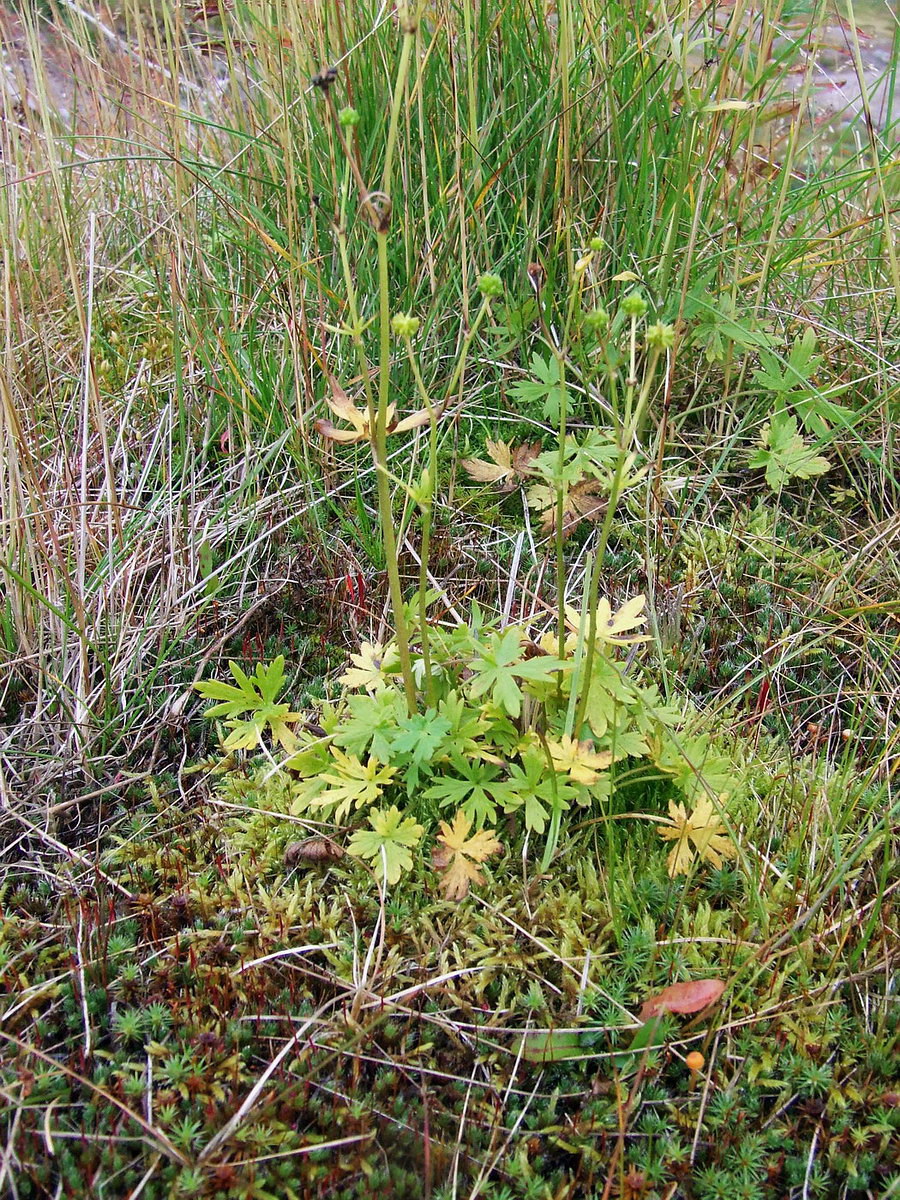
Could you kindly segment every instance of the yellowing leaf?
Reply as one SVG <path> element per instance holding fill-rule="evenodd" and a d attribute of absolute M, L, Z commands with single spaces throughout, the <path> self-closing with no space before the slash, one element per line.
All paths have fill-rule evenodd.
<path fill-rule="evenodd" d="M 600 779 L 600 772 L 610 766 L 613 760 L 613 755 L 610 751 L 594 752 L 590 741 L 578 741 L 569 736 L 564 736 L 559 743 L 548 739 L 547 745 L 555 771 L 568 773 L 573 781 L 590 786 Z"/>
<path fill-rule="evenodd" d="M 330 379 L 332 396 L 325 399 L 328 406 L 336 417 L 352 426 L 349 430 L 339 428 L 330 420 L 320 419 L 315 422 L 315 426 L 320 435 L 334 441 L 345 443 L 350 443 L 368 440 L 370 436 L 369 419 L 369 411 L 356 408 L 352 401 L 336 380 Z"/>
<path fill-rule="evenodd" d="M 559 641 L 558 634 L 552 629 L 542 634 L 538 640 L 537 645 L 543 653 L 551 655 L 557 654 L 559 649 Z M 578 642 L 578 634 L 570 633 L 565 637 L 563 658 L 569 658 L 573 656 L 577 648 Z"/>
<path fill-rule="evenodd" d="M 646 622 L 647 618 L 643 611 L 646 603 L 646 598 L 642 593 L 628 601 L 613 615 L 608 598 L 600 599 L 597 610 L 596 631 L 596 641 L 614 646 L 625 646 L 639 643 L 649 640 L 648 635 L 629 632 Z M 574 633 L 578 632 L 581 626 L 581 615 L 578 610 L 567 605 L 565 610 L 567 627 Z"/>
<path fill-rule="evenodd" d="M 384 789 L 392 780 L 396 772 L 394 767 L 381 764 L 377 758 L 370 756 L 365 765 L 354 754 L 346 754 L 336 746 L 332 746 L 330 752 L 334 760 L 334 769 L 320 773 L 319 777 L 327 786 L 312 804 L 316 807 L 336 806 L 332 816 L 335 821 L 341 821 L 352 808 L 359 808 L 372 803 L 380 797 Z"/>
<path fill-rule="evenodd" d="M 713 804 L 707 796 L 698 801 L 693 812 L 689 818 L 686 806 L 669 801 L 669 822 L 656 828 L 662 839 L 676 842 L 667 858 L 668 874 L 673 878 L 680 874 L 688 873 L 696 856 L 702 861 L 708 861 L 714 868 L 720 868 L 725 860 L 736 856 L 736 849 L 724 831 L 720 816 L 714 812 Z"/>
<path fill-rule="evenodd" d="M 389 406 L 389 416 L 387 432 L 391 433 L 404 432 L 421 427 L 428 423 L 431 418 L 431 413 L 426 409 L 417 410 L 406 417 L 395 423 L 392 415 L 393 406 Z M 439 417 L 442 412 L 436 412 L 434 416 Z"/>
<path fill-rule="evenodd" d="M 612 645 L 624 646 L 640 643 L 648 640 L 648 635 L 628 633 L 648 620 L 643 611 L 646 601 L 644 595 L 639 595 L 626 602 L 613 616 L 609 602 L 606 598 L 600 600 L 597 611 L 596 634 L 597 640 Z"/>
<path fill-rule="evenodd" d="M 710 113 L 728 111 L 745 111 L 758 106 L 757 104 L 742 100 L 730 99 L 703 105 L 700 112 Z"/>
<path fill-rule="evenodd" d="M 358 409 L 337 382 L 331 378 L 332 397 L 325 400 L 336 417 L 350 425 L 351 429 L 342 429 L 328 419 L 320 418 L 315 423 L 315 428 L 320 435 L 330 440 L 346 444 L 370 440 L 372 435 L 368 409 Z M 388 405 L 386 412 L 386 433 L 403 432 L 420 427 L 428 422 L 431 416 L 427 409 L 420 410 L 398 421 L 396 417 L 396 407 L 393 403 Z"/>
<path fill-rule="evenodd" d="M 512 491 L 518 482 L 534 473 L 531 463 L 540 452 L 540 442 L 527 443 L 514 447 L 503 441 L 496 441 L 487 440 L 486 447 L 490 461 L 479 459 L 463 459 L 461 465 L 476 482 L 498 484 L 503 492 Z"/>
<path fill-rule="evenodd" d="M 395 805 L 389 809 L 370 812 L 368 819 L 372 830 L 358 830 L 353 836 L 348 847 L 349 853 L 372 860 L 372 868 L 383 883 L 394 884 L 399 880 L 403 872 L 412 868 L 413 862 L 410 849 L 418 844 L 425 829 L 411 818 L 405 818 Z"/>
<path fill-rule="evenodd" d="M 469 831 L 472 823 L 463 811 L 458 811 L 452 825 L 441 821 L 441 832 L 437 839 L 443 846 L 433 848 L 432 858 L 434 869 L 445 872 L 440 887 L 445 899 L 458 901 L 464 898 L 468 892 L 470 884 L 480 884 L 484 880 L 476 864 L 481 863 L 502 849 L 501 843 L 490 830 L 482 830 L 469 837 Z"/>
<path fill-rule="evenodd" d="M 359 653 L 349 655 L 353 666 L 349 668 L 339 677 L 339 681 L 352 689 L 363 687 L 370 692 L 375 691 L 386 682 L 386 676 L 399 668 L 399 660 L 394 646 L 390 644 L 385 649 L 380 642 L 373 643 L 363 642 Z"/>

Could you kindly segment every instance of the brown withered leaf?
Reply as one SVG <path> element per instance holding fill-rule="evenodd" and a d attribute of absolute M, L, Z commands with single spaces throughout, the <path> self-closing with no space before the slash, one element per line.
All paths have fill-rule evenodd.
<path fill-rule="evenodd" d="M 328 376 L 332 396 L 326 398 L 326 403 L 336 417 L 350 425 L 351 429 L 342 429 L 326 418 L 319 418 L 315 423 L 315 428 L 320 435 L 330 440 L 345 443 L 352 443 L 368 439 L 370 435 L 368 410 L 358 409 L 335 378 Z"/>
<path fill-rule="evenodd" d="M 326 837 L 317 836 L 290 843 L 284 851 L 284 864 L 288 867 L 296 866 L 300 861 L 315 862 L 330 862 L 340 860 L 344 855 L 344 851 L 338 844 Z"/>
<path fill-rule="evenodd" d="M 500 492 L 510 492 L 523 480 L 533 474 L 532 462 L 541 451 L 540 442 L 524 443 L 514 447 L 503 441 L 494 441 L 487 439 L 486 446 L 490 461 L 479 459 L 466 459 L 461 461 L 461 465 L 476 482 L 497 484 Z"/>
<path fill-rule="evenodd" d="M 471 884 L 481 884 L 483 877 L 477 865 L 502 849 L 502 844 L 490 830 L 482 830 L 469 837 L 471 822 L 463 811 L 458 811 L 452 825 L 441 821 L 441 832 L 437 839 L 443 846 L 436 846 L 431 853 L 434 869 L 445 872 L 440 887 L 445 899 L 459 901 L 465 897 Z"/>
<path fill-rule="evenodd" d="M 601 493 L 598 481 L 586 478 L 568 489 L 564 500 L 562 534 L 564 538 L 569 536 L 584 519 L 596 523 L 603 519 L 608 500 Z M 540 513 L 542 531 L 552 535 L 556 530 L 557 509 L 556 495 L 549 486 L 539 484 L 530 489 L 528 496 L 528 504 Z"/>
<path fill-rule="evenodd" d="M 325 402 L 335 415 L 350 425 L 349 429 L 338 427 L 328 418 L 319 418 L 314 423 L 315 429 L 323 438 L 340 443 L 349 444 L 372 439 L 368 408 L 357 408 L 337 382 L 331 379 L 332 397 Z M 426 409 L 418 410 L 399 420 L 396 414 L 396 407 L 392 402 L 386 409 L 386 434 L 406 432 L 423 426 L 431 420 L 432 414 Z M 444 409 L 434 410 L 435 420 L 440 419 Z"/>

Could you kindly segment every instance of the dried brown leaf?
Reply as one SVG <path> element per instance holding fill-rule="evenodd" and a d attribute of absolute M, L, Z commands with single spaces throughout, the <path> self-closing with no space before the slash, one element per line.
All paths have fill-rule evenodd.
<path fill-rule="evenodd" d="M 329 838 L 319 836 L 289 843 L 284 852 L 284 864 L 289 867 L 295 866 L 299 861 L 316 862 L 330 862 L 340 860 L 344 855 L 344 851 L 340 846 Z"/>
<path fill-rule="evenodd" d="M 502 849 L 502 844 L 490 830 L 482 830 L 469 837 L 471 822 L 463 811 L 456 813 L 452 826 L 442 821 L 438 842 L 443 845 L 433 848 L 432 857 L 434 869 L 445 873 L 439 887 L 446 899 L 457 901 L 463 899 L 468 892 L 470 885 L 483 882 L 483 877 L 477 865 Z"/>
<path fill-rule="evenodd" d="M 599 481 L 586 478 L 569 488 L 564 498 L 562 532 L 563 537 L 568 537 L 583 520 L 597 523 L 603 519 L 608 500 L 601 494 Z M 557 501 L 555 491 L 546 485 L 536 485 L 529 493 L 528 498 L 530 506 L 540 511 L 542 532 L 553 534 L 556 528 L 557 512 Z"/>
<path fill-rule="evenodd" d="M 462 460 L 461 465 L 476 482 L 498 484 L 500 492 L 510 492 L 523 480 L 533 474 L 532 462 L 540 452 L 540 442 L 524 443 L 514 447 L 503 441 L 496 441 L 487 440 L 486 447 L 490 460 L 474 459 Z"/>

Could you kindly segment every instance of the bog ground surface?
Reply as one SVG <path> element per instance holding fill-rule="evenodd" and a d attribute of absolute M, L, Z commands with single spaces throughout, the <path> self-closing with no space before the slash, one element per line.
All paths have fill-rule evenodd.
<path fill-rule="evenodd" d="M 499 0 L 392 7 L 358 2 L 20 4 L 1 12 L 0 224 L 0 1193 L 20 1198 L 398 1198 L 746 1200 L 900 1195 L 896 900 L 898 852 L 900 273 L 897 12 L 889 7 Z"/>

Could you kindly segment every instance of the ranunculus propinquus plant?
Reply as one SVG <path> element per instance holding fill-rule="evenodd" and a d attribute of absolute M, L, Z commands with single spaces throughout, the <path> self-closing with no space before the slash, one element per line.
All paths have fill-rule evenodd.
<path fill-rule="evenodd" d="M 461 460 L 471 480 L 505 493 L 520 489 L 552 546 L 555 599 L 552 629 L 486 622 L 476 605 L 468 619 L 448 627 L 434 620 L 428 568 L 433 511 L 439 488 L 438 426 L 464 403 L 470 349 L 505 291 L 501 277 L 488 270 L 474 281 L 479 300 L 461 333 L 455 360 L 430 391 L 414 343 L 421 325 L 414 313 L 390 313 L 389 241 L 400 206 L 390 197 L 401 110 L 415 43 L 418 16 L 404 3 L 398 7 L 402 44 L 380 180 L 366 181 L 350 131 L 361 119 L 353 109 L 338 110 L 331 94 L 338 73 L 327 72 L 313 79 L 328 108 L 347 168 L 340 218 L 333 225 L 346 301 L 346 321 L 337 332 L 352 348 L 358 370 L 352 396 L 325 364 L 327 414 L 313 425 L 328 447 L 369 445 L 394 636 L 387 644 L 364 642 L 343 676 L 344 697 L 286 739 L 290 708 L 279 700 L 283 663 L 258 669 L 255 680 L 233 670 L 237 685 L 203 685 L 204 694 L 221 702 L 208 715 L 228 716 L 228 748 L 251 749 L 270 731 L 288 752 L 277 775 L 292 779 L 287 817 L 333 823 L 352 831 L 345 849 L 368 863 L 383 885 L 394 885 L 414 864 L 429 837 L 444 896 L 460 900 L 501 846 L 497 823 L 542 847 L 541 870 L 552 863 L 566 814 L 578 812 L 578 820 L 613 817 L 612 796 L 623 773 L 669 777 L 683 798 L 665 817 L 647 813 L 676 844 L 668 863 L 673 874 L 691 869 L 698 858 L 719 861 L 729 852 L 723 802 L 736 786 L 730 769 L 692 729 L 690 719 L 626 666 L 625 653 L 647 640 L 644 596 L 635 596 L 616 610 L 600 593 L 602 568 L 617 506 L 644 485 L 650 471 L 643 439 L 675 339 L 675 327 L 647 320 L 651 305 L 638 289 L 627 292 L 612 315 L 597 303 L 602 276 L 603 239 L 594 238 L 551 303 L 562 341 L 541 322 L 543 348 L 531 358 L 531 379 L 519 380 L 513 394 L 525 406 L 538 403 L 555 428 L 553 445 L 487 442 L 487 457 Z M 424 440 L 427 463 L 404 488 L 417 514 L 420 570 L 416 597 L 405 603 L 399 566 L 399 536 L 386 441 L 399 434 Z M 353 187 L 360 217 L 371 232 L 378 266 L 377 316 L 370 321 L 352 264 L 348 211 Z M 566 540 L 585 522 L 596 527 L 579 611 L 569 603 Z M 414 393 L 398 396 L 394 385 L 392 339 L 407 360 Z M 624 271 L 611 282 L 633 284 L 639 276 Z"/>
<path fill-rule="evenodd" d="M 364 642 L 341 678 L 346 690 L 341 702 L 325 707 L 315 725 L 297 727 L 290 753 L 280 770 L 291 779 L 289 817 L 333 822 L 352 831 L 346 850 L 366 860 L 380 881 L 392 886 L 421 856 L 427 835 L 436 838 L 432 863 L 443 874 L 441 888 L 447 898 L 462 899 L 471 884 L 481 882 L 481 866 L 502 849 L 498 826 L 521 831 L 543 847 L 542 868 L 549 867 L 566 814 L 607 814 L 619 774 L 636 769 L 668 777 L 683 798 L 670 804 L 668 817 L 655 815 L 661 836 L 674 842 L 668 865 L 672 875 L 690 871 L 698 860 L 718 864 L 735 853 L 723 820 L 727 800 L 737 783 L 731 762 L 711 750 L 706 734 L 691 733 L 691 715 L 665 703 L 655 686 L 641 681 L 626 665 L 624 651 L 644 640 L 645 598 L 637 595 L 615 611 L 605 598 L 597 606 L 591 676 L 585 680 L 587 615 L 568 607 L 561 655 L 556 630 L 536 637 L 523 626 L 486 624 L 476 606 L 471 624 L 429 628 L 431 693 L 428 708 L 409 713 L 395 646 Z M 414 675 L 420 679 L 424 665 L 414 637 L 409 648 Z M 586 715 L 577 730 L 572 723 L 581 704 Z"/>

